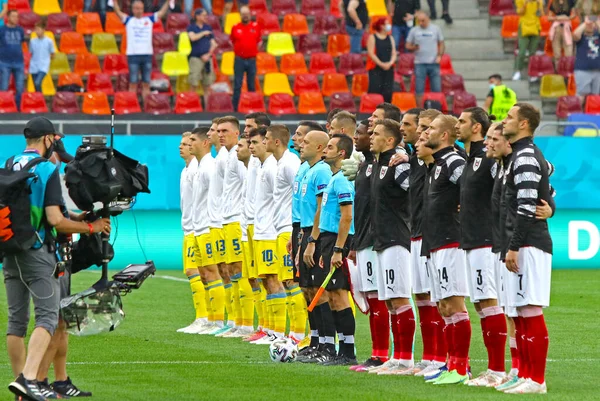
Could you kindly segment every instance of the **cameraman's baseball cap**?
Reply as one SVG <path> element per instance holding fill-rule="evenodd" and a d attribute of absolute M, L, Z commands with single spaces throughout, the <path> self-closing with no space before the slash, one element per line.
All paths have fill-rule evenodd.
<path fill-rule="evenodd" d="M 51 121 L 47 118 L 38 116 L 28 121 L 24 129 L 24 136 L 27 138 L 38 138 L 47 135 L 53 134 L 58 135 L 63 139 L 64 135 L 56 131 Z"/>

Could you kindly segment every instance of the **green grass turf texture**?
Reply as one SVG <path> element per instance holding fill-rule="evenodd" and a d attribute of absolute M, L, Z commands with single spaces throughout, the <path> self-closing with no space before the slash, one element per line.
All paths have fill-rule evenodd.
<path fill-rule="evenodd" d="M 176 329 L 188 325 L 194 317 L 188 283 L 151 277 L 141 288 L 123 298 L 126 319 L 115 332 L 83 338 L 71 336 L 68 372 L 78 386 L 94 393 L 93 400 L 286 400 L 290 399 L 321 400 L 341 399 L 345 400 L 494 400 L 518 397 L 499 393 L 492 389 L 459 386 L 443 387 L 424 383 L 423 378 L 380 376 L 349 371 L 347 367 L 325 367 L 295 363 L 279 364 L 270 361 L 267 346 L 249 345 L 238 339 L 226 339 L 176 333 Z M 561 270 L 553 272 L 551 307 L 545 311 L 550 335 L 550 349 L 547 370 L 548 395 L 544 396 L 520 396 L 528 399 L 561 400 L 600 400 L 596 378 L 600 361 L 599 333 L 600 329 L 599 293 L 600 270 Z M 478 317 L 469 304 L 473 330 L 471 353 L 473 374 L 477 374 L 486 369 L 485 354 Z M 359 313 L 357 317 L 357 344 L 359 361 L 369 357 L 371 347 L 367 317 Z M 86 272 L 74 276 L 73 289 L 78 292 L 93 283 L 100 274 Z M 0 353 L 0 382 L 4 387 L 12 380 L 4 344 Z M 0 300 L 0 330 L 6 330 L 6 299 L 2 285 Z M 421 356 L 420 333 L 417 325 L 416 346 L 416 360 Z M 8 390 L 0 390 L 0 400 L 12 400 Z M 158 275 L 184 277 L 178 272 L 160 271 Z"/>

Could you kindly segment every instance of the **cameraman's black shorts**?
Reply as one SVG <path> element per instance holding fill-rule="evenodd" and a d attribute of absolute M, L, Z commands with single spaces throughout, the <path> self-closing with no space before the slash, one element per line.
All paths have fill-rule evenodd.
<path fill-rule="evenodd" d="M 312 227 L 307 228 L 302 228 L 303 235 L 300 248 L 299 274 L 300 272 L 299 283 L 300 287 L 304 288 L 313 287 L 320 287 L 323 282 L 325 275 L 322 268 L 320 268 L 319 263 L 321 255 L 320 237 L 315 243 L 315 252 L 313 257 L 314 263 L 314 267 L 309 268 L 304 261 L 303 258 L 308 242 L 308 237 L 311 235 Z"/>
<path fill-rule="evenodd" d="M 326 291 L 339 290 L 350 290 L 349 272 L 346 257 L 347 259 L 349 246 L 347 245 L 351 243 L 351 236 L 348 236 L 344 250 L 342 253 L 343 263 L 341 267 L 337 268 L 331 279 L 326 287 Z M 329 274 L 331 268 L 331 261 L 333 254 L 333 249 L 337 240 L 337 233 L 321 232 L 320 237 L 321 253 L 323 260 L 323 267 L 321 270 L 323 271 L 324 277 Z"/>

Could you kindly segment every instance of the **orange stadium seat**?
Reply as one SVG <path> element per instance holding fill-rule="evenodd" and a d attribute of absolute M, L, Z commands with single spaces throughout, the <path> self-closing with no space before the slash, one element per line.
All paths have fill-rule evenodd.
<path fill-rule="evenodd" d="M 320 35 L 328 35 L 333 34 L 340 33 L 340 28 L 338 20 L 335 16 L 331 15 L 317 15 L 315 19 L 313 26 L 313 33 Z"/>
<path fill-rule="evenodd" d="M 452 113 L 456 116 L 460 115 L 464 109 L 471 107 L 477 107 L 477 101 L 476 96 L 470 93 L 466 92 L 462 92 L 460 93 L 456 93 L 453 99 L 453 108 Z"/>
<path fill-rule="evenodd" d="M 31 114 L 44 113 L 48 113 L 48 108 L 45 101 L 44 95 L 40 92 L 24 92 L 21 97 L 21 113 Z"/>
<path fill-rule="evenodd" d="M 352 87 L 351 91 L 353 96 L 357 97 L 361 96 L 368 91 L 369 80 L 367 72 L 366 73 L 358 74 L 353 75 L 352 80 Z"/>
<path fill-rule="evenodd" d="M 364 93 L 360 98 L 359 113 L 366 113 L 371 114 L 376 108 L 376 106 L 384 102 L 383 96 L 380 94 L 368 93 Z"/>
<path fill-rule="evenodd" d="M 309 69 L 310 73 L 318 74 L 333 73 L 337 72 L 333 58 L 329 53 L 312 53 L 310 60 Z"/>
<path fill-rule="evenodd" d="M 173 34 L 166 32 L 160 33 L 153 33 L 152 38 L 153 49 L 155 54 L 162 54 L 166 52 L 173 51 L 177 50 L 175 43 Z"/>
<path fill-rule="evenodd" d="M 327 13 L 325 6 L 325 2 L 322 0 L 301 0 L 301 14 L 308 16 L 318 16 L 323 15 Z M 336 1 L 332 0 L 330 1 Z"/>
<path fill-rule="evenodd" d="M 339 108 L 347 111 L 352 113 L 356 113 L 356 105 L 354 100 L 354 96 L 348 92 L 343 92 L 339 93 L 334 93 L 330 98 L 330 109 Z"/>
<path fill-rule="evenodd" d="M 284 16 L 287 14 L 294 14 L 298 12 L 296 6 L 295 0 L 272 0 L 271 5 L 271 12 L 279 16 Z"/>
<path fill-rule="evenodd" d="M 310 55 L 316 53 L 323 52 L 323 49 L 320 36 L 316 34 L 310 34 L 304 35 L 299 37 L 298 42 L 298 52 L 306 55 Z"/>
<path fill-rule="evenodd" d="M 209 112 L 220 113 L 233 112 L 233 108 L 231 95 L 227 93 L 209 93 L 206 103 L 207 107 L 206 111 Z"/>
<path fill-rule="evenodd" d="M 64 73 L 59 75 L 58 82 L 58 87 L 70 85 L 77 85 L 83 89 L 84 85 L 82 79 L 80 75 L 76 73 L 68 72 L 69 73 Z"/>
<path fill-rule="evenodd" d="M 263 13 L 267 13 L 269 12 L 267 4 L 265 0 L 249 0 L 248 5 L 250 9 L 252 15 L 255 16 L 259 15 Z"/>
<path fill-rule="evenodd" d="M 48 15 L 47 19 L 46 28 L 47 30 L 52 32 L 56 35 L 60 35 L 65 32 L 73 32 L 73 27 L 69 15 L 64 12 L 62 13 L 52 14 Z"/>
<path fill-rule="evenodd" d="M 78 14 L 76 22 L 76 31 L 84 35 L 88 34 L 89 35 L 97 33 L 103 32 L 101 21 L 98 13 L 94 12 L 85 12 Z"/>
<path fill-rule="evenodd" d="M 320 92 L 304 92 L 299 95 L 299 103 L 298 110 L 300 114 L 323 114 L 328 112 L 325 106 L 324 100 Z"/>
<path fill-rule="evenodd" d="M 122 22 L 117 15 L 113 12 L 107 12 L 106 15 L 105 31 L 108 33 L 111 33 L 115 35 L 125 35 L 125 27 Z"/>
<path fill-rule="evenodd" d="M 269 97 L 268 102 L 268 108 L 267 112 L 272 115 L 295 114 L 298 112 L 295 106 L 293 97 L 286 93 L 274 93 Z"/>
<path fill-rule="evenodd" d="M 190 23 L 190 17 L 184 13 L 169 13 L 167 17 L 166 24 L 166 32 L 176 35 L 182 32 L 185 32 Z"/>
<path fill-rule="evenodd" d="M 567 87 L 568 95 L 571 96 L 575 96 L 576 94 L 576 84 L 574 76 L 574 74 L 569 74 L 568 78 Z"/>
<path fill-rule="evenodd" d="M 263 36 L 268 36 L 268 34 L 275 32 L 280 32 L 281 30 L 279 22 L 277 15 L 266 12 L 265 13 L 261 13 L 257 15 L 257 23 L 261 28 L 261 32 Z"/>
<path fill-rule="evenodd" d="M 129 72 L 127 56 L 122 54 L 109 54 L 104 57 L 103 66 L 103 71 L 108 74 L 114 75 L 115 76 L 120 74 Z"/>
<path fill-rule="evenodd" d="M 552 23 L 553 22 L 549 21 L 547 16 L 542 16 L 540 17 L 541 27 L 540 36 L 543 37 L 547 37 L 549 33 Z"/>
<path fill-rule="evenodd" d="M 89 92 L 83 95 L 83 102 L 82 111 L 84 114 L 99 115 L 109 115 L 111 109 L 109 104 L 107 94 L 100 92 Z"/>
<path fill-rule="evenodd" d="M 301 14 L 288 14 L 284 16 L 283 27 L 283 32 L 289 33 L 293 36 L 297 36 L 307 34 L 309 33 L 309 30 L 307 20 L 305 16 Z"/>
<path fill-rule="evenodd" d="M 416 98 L 414 94 L 410 92 L 395 92 L 392 96 L 392 104 L 396 105 L 401 111 L 405 111 L 415 107 L 416 109 L 417 105 Z"/>
<path fill-rule="evenodd" d="M 518 35 L 519 19 L 519 15 L 505 15 L 502 20 L 501 35 L 503 39 L 516 39 Z"/>
<path fill-rule="evenodd" d="M 84 2 L 84 0 L 64 0 L 63 3 L 63 12 L 67 13 L 68 15 L 73 17 L 78 15 L 79 13 L 83 12 Z"/>
<path fill-rule="evenodd" d="M 298 74 L 295 78 L 293 89 L 294 93 L 298 96 L 306 92 L 321 92 L 318 79 L 315 74 Z"/>
<path fill-rule="evenodd" d="M 288 75 L 294 75 L 298 74 L 307 73 L 308 71 L 303 53 L 295 53 L 293 54 L 286 54 L 282 56 L 281 61 L 281 72 Z"/>
<path fill-rule="evenodd" d="M 450 55 L 446 53 L 447 54 L 443 54 L 441 59 L 440 66 L 440 73 L 441 75 L 448 74 L 454 74 L 454 71 Z"/>
<path fill-rule="evenodd" d="M 0 114 L 11 113 L 17 113 L 18 111 L 16 105 L 14 93 L 9 91 L 4 92 L 0 92 Z"/>
<path fill-rule="evenodd" d="M 102 72 L 97 55 L 86 53 L 81 54 L 77 54 L 75 61 L 74 72 L 76 72 L 83 76 L 84 75 L 89 75 L 94 73 L 98 73 Z"/>
<path fill-rule="evenodd" d="M 80 109 L 78 103 L 76 94 L 72 92 L 57 92 L 52 98 L 52 113 L 73 114 L 80 113 Z"/>
<path fill-rule="evenodd" d="M 246 114 L 256 112 L 266 112 L 266 109 L 263 97 L 261 94 L 254 92 L 244 92 L 240 96 L 238 107 L 238 112 Z"/>
<path fill-rule="evenodd" d="M 446 112 L 448 111 L 448 107 L 445 95 L 444 93 L 430 92 L 425 92 L 423 96 L 423 102 L 427 101 L 428 100 L 436 101 L 440 103 L 442 107 L 442 112 Z"/>
<path fill-rule="evenodd" d="M 345 75 L 340 73 L 326 73 L 323 78 L 322 91 L 323 96 L 329 97 L 334 93 L 346 92 L 350 92 Z"/>
<path fill-rule="evenodd" d="M 363 56 L 361 54 L 347 53 L 341 55 L 339 59 L 339 66 L 338 71 L 343 74 L 350 76 L 352 75 L 366 73 L 366 69 Z"/>
<path fill-rule="evenodd" d="M 18 14 L 18 25 L 22 27 L 26 35 L 30 35 L 33 31 L 36 23 L 40 21 L 42 17 L 33 12 L 23 12 Z"/>
<path fill-rule="evenodd" d="M 86 92 L 102 92 L 108 95 L 114 95 L 114 90 L 110 75 L 103 73 L 93 73 L 88 76 Z"/>
<path fill-rule="evenodd" d="M 16 10 L 20 13 L 25 12 L 30 12 L 31 10 L 30 4 L 29 0 L 9 0 L 8 2 L 7 9 L 10 10 Z"/>
<path fill-rule="evenodd" d="M 114 104 L 115 114 L 120 115 L 133 114 L 137 113 L 141 113 L 141 108 L 138 99 L 137 94 L 132 92 L 119 92 L 115 93 L 114 100 Z"/>
<path fill-rule="evenodd" d="M 332 1 L 330 1 L 330 11 L 329 13 L 333 16 L 337 18 L 341 18 L 343 17 L 341 12 L 339 8 L 339 2 L 338 2 L 334 0 Z"/>
<path fill-rule="evenodd" d="M 61 53 L 70 54 L 82 54 L 88 52 L 83 36 L 77 32 L 66 32 L 61 35 L 60 40 L 60 44 L 59 48 Z"/>
<path fill-rule="evenodd" d="M 556 108 L 556 116 L 560 119 L 565 119 L 571 114 L 578 113 L 582 113 L 583 110 L 579 96 L 560 96 L 558 100 Z"/>
<path fill-rule="evenodd" d="M 346 53 L 350 53 L 350 36 L 345 34 L 334 34 L 328 36 L 327 51 L 330 54 L 334 57 L 338 57 Z"/>
<path fill-rule="evenodd" d="M 448 96 L 454 96 L 455 93 L 460 92 L 465 92 L 464 80 L 462 75 L 456 74 L 446 74 L 441 76 L 441 88 L 443 93 Z"/>
<path fill-rule="evenodd" d="M 279 72 L 275 56 L 268 53 L 259 52 L 256 57 L 256 62 L 257 74 L 262 75 L 269 73 L 275 72 Z"/>
<path fill-rule="evenodd" d="M 161 93 L 151 93 L 145 98 L 144 105 L 144 112 L 155 115 L 166 115 L 171 113 L 170 98 L 168 95 Z"/>
<path fill-rule="evenodd" d="M 600 114 L 600 95 L 588 95 L 585 100 L 585 113 L 588 114 Z"/>

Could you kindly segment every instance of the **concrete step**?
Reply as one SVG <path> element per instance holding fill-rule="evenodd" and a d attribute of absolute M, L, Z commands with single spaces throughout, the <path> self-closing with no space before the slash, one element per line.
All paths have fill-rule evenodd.
<path fill-rule="evenodd" d="M 453 18 L 470 19 L 475 19 L 484 18 L 481 13 L 479 8 L 476 3 L 470 0 L 460 1 L 456 1 L 456 4 L 454 0 L 450 2 L 449 8 L 450 14 Z M 442 8 L 439 2 L 436 5 L 437 17 L 439 22 L 444 23 L 443 20 L 440 19 L 442 14 Z M 428 5 L 426 1 L 421 2 L 422 9 L 429 11 Z"/>
<path fill-rule="evenodd" d="M 514 60 L 508 58 L 496 60 L 466 60 L 456 59 L 454 53 L 448 50 L 447 51 L 452 57 L 452 62 L 455 72 L 462 75 L 465 80 L 483 80 L 487 83 L 489 75 L 496 73 L 501 74 L 504 80 L 510 81 L 513 73 Z"/>
<path fill-rule="evenodd" d="M 465 87 L 467 91 L 475 95 L 478 100 L 485 100 L 489 91 L 489 83 L 485 80 L 465 80 Z M 524 81 L 506 81 L 507 86 L 513 90 L 514 90 L 516 94 L 519 101 L 524 101 L 537 98 L 531 94 L 529 90 L 529 86 L 528 82 Z"/>
<path fill-rule="evenodd" d="M 471 60 L 478 63 L 482 61 L 495 60 L 506 60 L 506 55 L 504 54 L 502 42 L 499 38 L 491 38 L 489 39 L 458 39 L 446 41 L 446 52 L 451 55 L 453 60 Z"/>
<path fill-rule="evenodd" d="M 491 39 L 498 40 L 500 37 L 500 30 L 496 28 L 490 28 L 487 20 L 481 18 L 476 20 L 464 19 L 461 15 L 460 19 L 455 19 L 453 25 L 447 25 L 440 21 L 434 21 L 440 27 L 446 40 L 459 39 Z"/>

